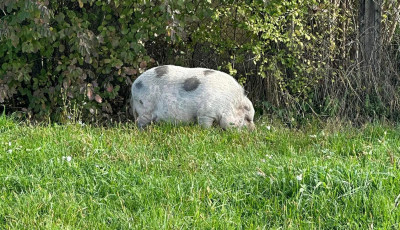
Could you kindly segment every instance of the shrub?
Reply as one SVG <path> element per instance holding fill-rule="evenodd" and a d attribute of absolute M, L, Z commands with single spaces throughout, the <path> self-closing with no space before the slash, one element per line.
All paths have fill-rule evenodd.
<path fill-rule="evenodd" d="M 1 38 L 0 53 L 0 61 L 2 65 L 0 71 L 0 103 L 5 103 L 11 110 L 20 109 L 29 110 L 38 117 L 52 116 L 55 118 L 68 107 L 79 106 L 87 116 L 116 114 L 124 110 L 125 103 L 128 87 L 136 76 L 155 60 L 146 55 L 144 44 L 148 41 L 153 39 L 159 34 L 165 33 L 165 21 L 160 7 L 153 1 L 96 1 L 92 0 L 66 1 L 3 1 L 0 5 L 2 12 L 0 34 Z"/>
<path fill-rule="evenodd" d="M 205 1 L 171 0 L 111 0 L 107 1 L 93 0 L 50 1 L 46 0 L 3 0 L 0 4 L 0 101 L 9 111 L 24 111 L 40 119 L 49 117 L 55 120 L 63 120 L 70 114 L 79 112 L 84 120 L 115 117 L 126 119 L 130 84 L 139 74 L 153 66 L 163 64 L 174 64 L 192 67 L 205 67 L 222 70 L 236 77 L 246 88 L 251 99 L 264 110 L 277 112 L 290 120 L 310 114 L 325 116 L 371 117 L 376 115 L 396 119 L 399 108 L 397 86 L 398 67 L 390 61 L 398 55 L 398 45 L 390 46 L 396 39 L 395 32 L 398 6 L 393 2 L 384 0 L 383 21 L 382 38 L 390 49 L 382 63 L 381 74 L 372 76 L 360 70 L 357 56 L 360 52 L 358 45 L 358 4 L 347 1 L 317 0 L 255 1 L 209 0 Z"/>

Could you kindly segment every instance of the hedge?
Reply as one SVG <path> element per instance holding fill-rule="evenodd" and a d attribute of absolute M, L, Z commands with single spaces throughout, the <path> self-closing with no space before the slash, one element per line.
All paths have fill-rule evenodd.
<path fill-rule="evenodd" d="M 348 41 L 354 41 L 356 33 L 355 4 L 344 7 L 328 0 L 271 0 L 267 1 L 201 0 L 102 0 L 2 0 L 0 5 L 0 102 L 7 112 L 20 111 L 37 119 L 65 120 L 72 115 L 79 115 L 80 119 L 96 121 L 102 118 L 123 120 L 127 118 L 129 91 L 132 81 L 148 68 L 159 65 L 168 64 L 219 69 L 232 75 L 244 85 L 254 103 L 265 110 L 284 107 L 308 113 L 333 115 L 338 114 L 342 94 L 334 93 L 326 94 L 331 88 L 340 89 L 347 86 L 339 82 L 354 60 L 351 56 L 357 44 Z M 346 100 L 355 99 L 350 92 Z M 370 98 L 376 98 L 372 93 Z"/>

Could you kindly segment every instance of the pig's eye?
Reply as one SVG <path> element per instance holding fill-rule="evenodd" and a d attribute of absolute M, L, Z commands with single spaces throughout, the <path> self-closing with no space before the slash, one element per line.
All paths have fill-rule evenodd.
<path fill-rule="evenodd" d="M 245 120 L 250 123 L 251 121 L 251 119 L 247 116 L 246 115 Z"/>

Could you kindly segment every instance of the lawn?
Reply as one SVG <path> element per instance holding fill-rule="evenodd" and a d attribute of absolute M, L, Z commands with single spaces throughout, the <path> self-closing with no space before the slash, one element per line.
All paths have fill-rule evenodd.
<path fill-rule="evenodd" d="M 238 131 L 223 131 L 217 128 L 206 130 L 196 126 L 181 126 L 175 127 L 168 125 L 153 126 L 144 131 L 139 131 L 131 124 L 121 124 L 106 128 L 80 124 L 53 125 L 36 125 L 22 124 L 0 115 L 0 229 L 262 229 L 371 229 L 375 228 L 400 229 L 400 173 L 399 169 L 400 151 L 400 127 L 380 124 L 369 124 L 358 128 L 331 123 L 323 125 L 308 125 L 298 129 L 288 128 L 278 122 L 272 122 L 266 119 L 257 122 L 256 132 Z"/>

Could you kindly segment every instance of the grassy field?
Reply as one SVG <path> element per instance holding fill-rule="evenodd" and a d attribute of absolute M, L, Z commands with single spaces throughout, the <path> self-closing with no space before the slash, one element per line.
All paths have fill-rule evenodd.
<path fill-rule="evenodd" d="M 399 169 L 400 147 L 400 127 L 373 124 L 360 128 L 345 127 L 333 124 L 321 126 L 308 126 L 302 129 L 290 129 L 278 124 L 259 121 L 257 131 L 250 133 L 243 131 L 223 131 L 216 129 L 205 130 L 195 126 L 174 127 L 166 125 L 154 126 L 145 131 L 139 131 L 131 124 L 123 124 L 110 128 L 99 128 L 81 124 L 33 126 L 19 123 L 0 115 L 0 229 L 214 229 L 376 229 L 400 229 L 400 173 Z"/>

